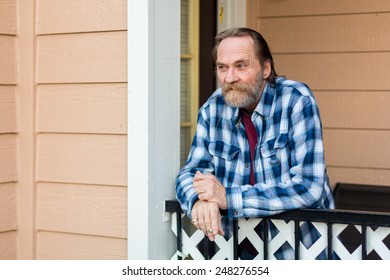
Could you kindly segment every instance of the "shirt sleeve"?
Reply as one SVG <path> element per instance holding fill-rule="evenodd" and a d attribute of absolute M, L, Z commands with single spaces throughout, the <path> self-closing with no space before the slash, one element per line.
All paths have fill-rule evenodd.
<path fill-rule="evenodd" d="M 199 112 L 196 133 L 193 140 L 189 156 L 185 165 L 180 171 L 176 179 L 176 198 L 180 204 L 183 211 L 187 216 L 191 217 L 191 213 L 192 207 L 198 198 L 198 196 L 194 190 L 193 185 L 193 179 L 197 171 L 201 171 L 203 173 L 212 173 L 214 169 L 212 161 L 212 157 L 208 152 L 209 140 L 209 129 L 207 123 L 206 109 L 202 108 Z"/>
<path fill-rule="evenodd" d="M 284 162 L 279 163 L 282 165 L 288 165 L 287 171 L 289 180 L 278 180 L 282 182 L 273 185 L 262 183 L 255 184 L 254 186 L 245 185 L 227 188 L 228 215 L 234 217 L 254 217 L 274 215 L 284 211 L 301 208 L 331 208 L 333 203 L 326 173 L 322 135 L 322 127 L 317 106 L 313 97 L 309 96 L 303 96 L 297 104 L 293 107 L 290 120 L 291 126 L 288 132 L 288 143 L 290 150 L 288 163 Z"/>

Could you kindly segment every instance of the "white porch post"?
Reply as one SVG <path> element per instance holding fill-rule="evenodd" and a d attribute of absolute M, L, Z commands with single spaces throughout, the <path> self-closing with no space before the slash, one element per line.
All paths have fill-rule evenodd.
<path fill-rule="evenodd" d="M 170 223 L 164 219 L 163 204 L 165 200 L 174 198 L 174 180 L 179 168 L 179 138 L 180 130 L 179 123 L 180 119 L 179 108 L 180 86 L 180 1 L 174 0 L 128 0 L 128 7 L 128 259 L 169 259 L 176 250 L 174 237 L 170 230 Z"/>

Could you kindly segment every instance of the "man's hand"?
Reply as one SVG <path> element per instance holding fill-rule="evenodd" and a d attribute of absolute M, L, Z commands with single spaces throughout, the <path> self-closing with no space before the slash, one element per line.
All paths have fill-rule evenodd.
<path fill-rule="evenodd" d="M 224 234 L 221 223 L 221 217 L 218 205 L 214 202 L 210 202 L 206 201 L 198 200 L 193 206 L 191 214 L 193 220 L 192 221 L 195 226 L 199 229 L 203 231 L 205 235 L 209 238 L 210 241 L 214 241 L 217 234 L 224 236 Z"/>
<path fill-rule="evenodd" d="M 198 194 L 198 198 L 203 201 L 214 202 L 218 205 L 219 208 L 224 210 L 227 209 L 226 191 L 225 188 L 214 175 L 210 174 L 203 174 L 198 170 L 194 177 L 193 182 L 194 191 Z"/>

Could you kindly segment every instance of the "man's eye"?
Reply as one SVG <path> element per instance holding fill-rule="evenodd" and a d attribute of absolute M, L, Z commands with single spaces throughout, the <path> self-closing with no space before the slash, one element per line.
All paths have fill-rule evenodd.
<path fill-rule="evenodd" d="M 247 65 L 243 63 L 241 63 L 237 65 L 238 70 L 239 69 L 243 69 L 246 68 Z"/>
<path fill-rule="evenodd" d="M 227 66 L 223 65 L 219 65 L 218 68 L 219 71 L 226 71 L 227 70 Z"/>

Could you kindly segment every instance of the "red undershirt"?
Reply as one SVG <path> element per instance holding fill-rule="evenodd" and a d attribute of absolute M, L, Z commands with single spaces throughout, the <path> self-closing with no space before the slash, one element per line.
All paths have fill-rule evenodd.
<path fill-rule="evenodd" d="M 254 171 L 254 159 L 255 149 L 257 142 L 257 133 L 255 128 L 251 120 L 252 115 L 244 111 L 243 110 L 242 119 L 243 123 L 245 127 L 246 132 L 250 147 L 250 163 L 251 167 L 250 180 L 250 184 L 253 185 L 255 184 Z"/>

